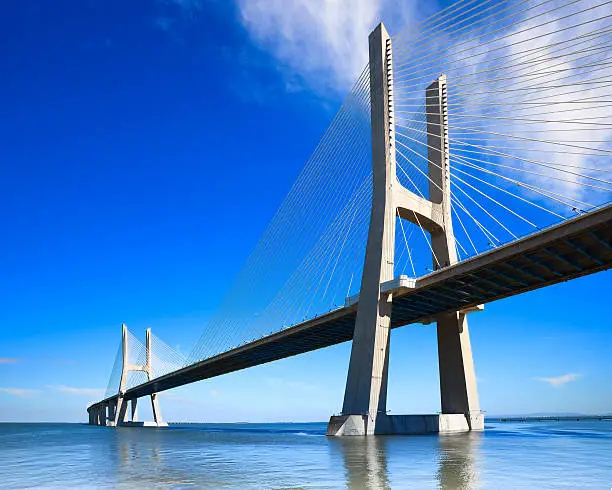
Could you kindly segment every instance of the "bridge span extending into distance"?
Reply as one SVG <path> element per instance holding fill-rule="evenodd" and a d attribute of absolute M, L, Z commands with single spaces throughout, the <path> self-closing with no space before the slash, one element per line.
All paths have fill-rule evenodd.
<path fill-rule="evenodd" d="M 484 309 L 483 304 L 606 270 L 612 266 L 612 121 L 610 117 L 612 76 L 609 60 L 612 37 L 604 6 L 581 1 L 528 3 L 531 9 L 515 9 L 511 3 L 457 2 L 409 30 L 391 37 L 382 23 L 370 34 L 368 63 L 256 247 L 232 289 L 189 356 L 176 352 L 148 330 L 143 344 L 125 326 L 106 396 L 88 407 L 90 425 L 163 425 L 157 394 L 162 391 L 348 341 L 352 346 L 342 413 L 329 419 L 328 435 L 404 434 L 482 430 L 485 424 L 478 398 L 467 316 Z M 386 406 L 391 330 L 415 323 L 436 324 L 440 383 L 441 413 L 433 415 L 388 415 Z M 154 421 L 147 423 L 137 421 L 137 399 L 150 396 Z"/>

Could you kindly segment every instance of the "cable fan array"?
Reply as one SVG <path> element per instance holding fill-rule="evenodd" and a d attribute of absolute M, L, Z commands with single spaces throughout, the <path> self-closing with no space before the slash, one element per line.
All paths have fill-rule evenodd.
<path fill-rule="evenodd" d="M 120 342 L 114 359 L 114 360 L 112 369 L 109 378 L 105 392 L 104 397 L 105 399 L 111 396 L 116 395 L 119 390 L 122 371 L 122 345 Z"/>
<path fill-rule="evenodd" d="M 282 204 L 268 226 L 219 309 L 206 326 L 202 335 L 188 358 L 191 363 L 231 349 L 344 305 L 346 297 L 359 291 L 371 205 L 371 160 L 369 71 L 364 69 Z"/>
<path fill-rule="evenodd" d="M 442 114 L 436 100 L 426 96 L 427 87 L 442 74 L 446 75 L 447 123 L 451 177 L 451 206 L 458 258 L 464 259 L 608 203 L 612 198 L 611 159 L 612 121 L 610 117 L 612 70 L 610 59 L 612 36 L 610 3 L 583 0 L 509 1 L 459 1 L 412 30 L 393 37 L 393 64 L 397 171 L 400 182 L 411 191 L 426 198 L 433 183 L 428 174 L 429 154 L 433 149 L 427 137 L 438 132 Z M 396 272 L 419 276 L 428 270 L 432 257 L 427 236 L 411 224 L 398 223 L 397 251 Z M 442 267 L 433 256 L 433 267 Z"/>
<path fill-rule="evenodd" d="M 360 288 L 371 206 L 372 185 L 371 162 L 369 72 L 366 67 L 362 72 L 259 241 L 218 310 L 207 323 L 201 336 L 189 356 L 183 357 L 152 334 L 152 366 L 154 378 L 207 358 L 343 306 L 347 297 L 356 294 Z M 144 365 L 146 361 L 146 347 L 129 332 L 129 363 Z M 122 354 L 120 345 L 106 392 L 107 397 L 117 393 L 121 377 Z M 146 372 L 128 372 L 127 389 L 147 381 Z"/>
<path fill-rule="evenodd" d="M 461 0 L 392 39 L 394 145 L 398 180 L 409 190 L 426 199 L 438 184 L 430 178 L 432 139 L 444 130 L 449 147 L 451 209 L 458 260 L 463 260 L 609 203 L 612 197 L 612 123 L 610 116 L 612 77 L 610 54 L 612 46 L 611 1 L 575 0 Z M 364 69 L 261 238 L 216 313 L 211 317 L 189 357 L 182 356 L 156 337 L 152 337 L 153 377 L 158 377 L 343 306 L 346 298 L 360 291 L 372 196 L 369 69 Z M 415 215 L 414 223 L 396 217 L 395 275 L 405 274 L 415 278 L 447 264 L 440 264 L 433 251 L 430 239 Z M 129 332 L 130 364 L 145 365 L 146 347 Z M 120 346 L 111 375 L 106 396 L 116 394 L 120 382 L 122 363 Z M 426 89 L 444 73 L 444 107 Z M 145 372 L 129 372 L 128 389 L 148 380 Z"/>

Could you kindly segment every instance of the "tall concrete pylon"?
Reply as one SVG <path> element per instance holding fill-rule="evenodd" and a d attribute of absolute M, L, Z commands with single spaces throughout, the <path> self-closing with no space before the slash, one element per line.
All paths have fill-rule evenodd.
<path fill-rule="evenodd" d="M 372 207 L 359 302 L 342 413 L 331 418 L 327 431 L 327 435 L 358 435 L 415 433 L 478 430 L 483 428 L 483 418 L 479 409 L 467 322 L 464 311 L 436 316 L 442 407 L 440 415 L 387 415 L 386 407 L 392 302 L 392 292 L 383 292 L 382 284 L 394 280 L 395 225 L 397 216 L 425 229 L 431 235 L 433 262 L 437 269 L 457 262 L 451 216 L 449 152 L 446 78 L 443 74 L 426 89 L 429 156 L 430 195 L 428 200 L 409 191 L 397 180 L 393 94 L 392 41 L 382 22 L 370 33 L 369 40 L 373 179 Z"/>
<path fill-rule="evenodd" d="M 124 398 L 124 394 L 126 389 L 128 373 L 131 371 L 138 371 L 145 372 L 149 381 L 153 379 L 152 364 L 152 354 L 151 331 L 150 327 L 146 331 L 146 359 L 144 365 L 137 365 L 129 363 L 129 344 L 128 331 L 126 325 L 122 323 L 122 372 L 116 406 L 109 407 L 109 419 L 113 419 L 109 425 L 119 426 L 125 423 L 128 406 L 127 402 Z M 150 395 L 154 423 L 158 426 L 166 426 L 162 419 L 156 392 Z M 137 399 L 131 399 L 131 418 L 130 422 L 137 422 Z"/>

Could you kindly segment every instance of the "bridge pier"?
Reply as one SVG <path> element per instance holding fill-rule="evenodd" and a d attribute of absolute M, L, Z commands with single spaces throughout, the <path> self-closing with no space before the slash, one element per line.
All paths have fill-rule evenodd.
<path fill-rule="evenodd" d="M 138 415 L 137 406 L 138 398 L 137 400 L 136 398 L 131 400 L 131 414 L 130 421 L 133 422 L 137 422 L 138 420 Z"/>
<path fill-rule="evenodd" d="M 93 405 L 88 408 L 89 422 L 90 425 L 106 426 L 107 416 L 107 409 L 106 404 L 102 403 L 101 404 Z"/>
<path fill-rule="evenodd" d="M 160 424 L 164 424 L 162 420 L 161 413 L 156 393 L 150 395 L 153 416 L 155 423 L 159 426 Z"/>
<path fill-rule="evenodd" d="M 124 398 L 122 394 L 119 394 L 114 403 L 113 418 L 113 426 L 122 425 L 126 420 L 127 411 L 128 405 Z"/>
<path fill-rule="evenodd" d="M 437 320 L 437 334 L 441 405 L 442 414 L 464 414 L 470 430 L 484 430 L 484 417 L 479 407 L 476 379 L 466 314 L 462 312 L 457 312 L 439 316 Z"/>
<path fill-rule="evenodd" d="M 380 290 L 382 284 L 394 278 L 395 231 L 396 216 L 410 221 L 430 233 L 433 263 L 436 269 L 457 263 L 455 243 L 452 227 L 446 78 L 443 74 L 426 89 L 427 137 L 430 187 L 428 199 L 412 193 L 397 180 L 396 172 L 392 58 L 392 41 L 381 23 L 369 36 L 373 180 L 372 208 L 361 287 L 342 413 L 330 419 L 326 435 L 413 434 L 435 432 L 452 432 L 484 429 L 483 418 L 479 408 L 473 363 L 465 313 L 457 312 L 436 316 L 442 413 L 435 415 L 387 415 L 386 407 L 391 320 L 393 293 Z"/>

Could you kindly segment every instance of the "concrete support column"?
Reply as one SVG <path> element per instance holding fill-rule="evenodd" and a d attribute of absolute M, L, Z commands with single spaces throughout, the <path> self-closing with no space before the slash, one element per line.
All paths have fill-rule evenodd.
<path fill-rule="evenodd" d="M 109 403 L 108 416 L 108 422 L 107 424 L 111 426 L 115 426 L 116 424 L 116 419 L 118 411 L 118 402 L 115 398 L 115 400 L 111 400 Z"/>
<path fill-rule="evenodd" d="M 123 395 L 119 395 L 117 399 L 116 406 L 114 421 L 114 425 L 117 426 L 125 423 L 127 414 L 128 404 L 126 400 L 124 400 Z"/>
<path fill-rule="evenodd" d="M 131 419 L 130 417 L 131 422 L 137 422 L 138 420 L 138 416 L 137 405 L 138 399 L 135 398 L 131 400 Z"/>
<path fill-rule="evenodd" d="M 441 406 L 441 413 L 446 414 L 464 414 L 471 430 L 484 430 L 484 417 L 480 409 L 467 319 L 465 314 L 458 312 L 439 316 L 437 320 L 437 332 Z"/>
<path fill-rule="evenodd" d="M 155 422 L 158 426 L 163 424 L 163 422 L 159 405 L 157 397 L 158 395 L 155 393 L 150 396 L 151 400 L 153 417 Z"/>

